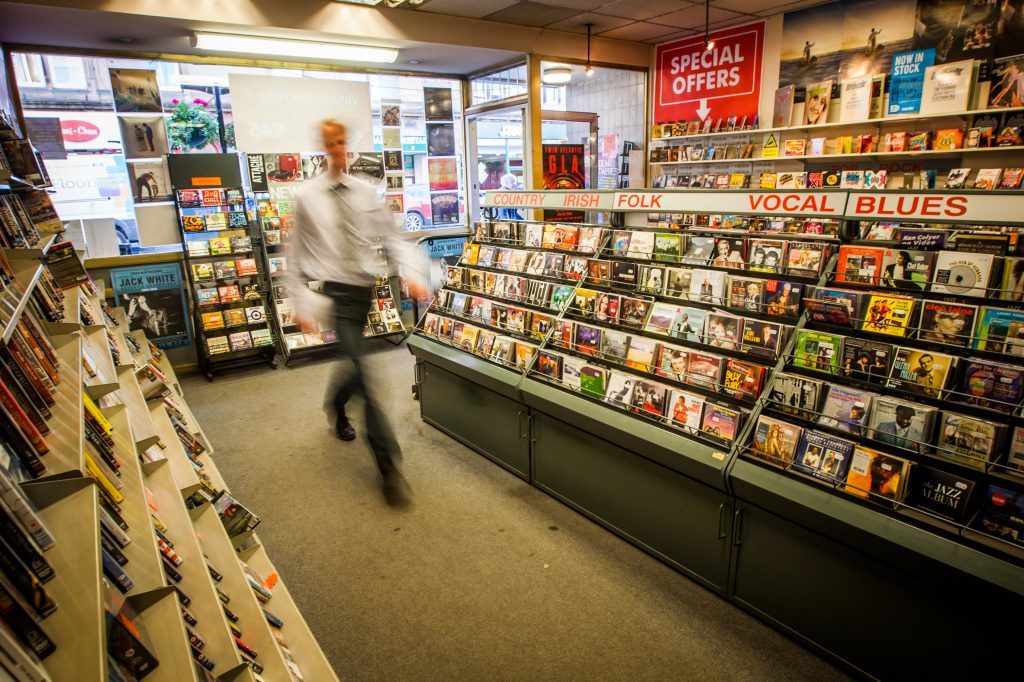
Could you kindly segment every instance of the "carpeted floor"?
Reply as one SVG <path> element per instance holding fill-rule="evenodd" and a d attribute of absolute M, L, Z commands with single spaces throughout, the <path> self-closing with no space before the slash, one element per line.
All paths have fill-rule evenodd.
<path fill-rule="evenodd" d="M 405 473 L 413 488 L 413 506 L 399 513 L 384 505 L 371 455 L 362 440 L 344 444 L 333 437 L 320 406 L 330 365 L 322 361 L 274 371 L 262 368 L 220 376 L 212 384 L 197 376 L 182 378 L 186 397 L 216 449 L 216 461 L 233 493 L 262 517 L 259 536 L 342 680 L 505 679 L 584 679 L 821 680 L 846 678 L 841 672 L 723 600 L 421 421 L 411 390 L 413 361 L 406 349 L 383 346 L 369 359 L 405 453 Z M 349 412 L 361 433 L 362 419 L 356 409 Z"/>

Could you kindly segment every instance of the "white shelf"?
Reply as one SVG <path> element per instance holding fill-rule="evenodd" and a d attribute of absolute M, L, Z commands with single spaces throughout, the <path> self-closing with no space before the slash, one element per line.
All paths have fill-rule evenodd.
<path fill-rule="evenodd" d="M 760 157 L 744 159 L 717 159 L 694 161 L 648 162 L 653 166 L 699 165 L 733 163 L 740 164 L 765 163 L 772 163 L 786 161 L 800 161 L 813 160 L 824 161 L 833 160 L 897 158 L 927 156 L 959 156 L 964 154 L 1024 151 L 1024 146 L 1008 146 L 1006 147 L 967 148 L 953 150 L 937 150 L 890 152 L 875 152 L 855 154 L 805 155 L 798 156 Z"/>
<path fill-rule="evenodd" d="M 82 337 L 80 332 L 49 337 L 60 359 L 60 381 L 55 394 L 56 405 L 50 407 L 52 415 L 47 422 L 51 432 L 44 437 L 51 451 L 42 458 L 47 470 L 39 480 L 43 480 L 76 475 L 84 469 L 83 448 L 84 427 L 83 420 L 81 360 Z"/>
<path fill-rule="evenodd" d="M 142 595 L 139 599 L 153 602 L 145 605 L 135 604 L 145 632 L 146 643 L 150 651 L 159 662 L 159 666 L 146 678 L 146 682 L 197 682 L 197 676 L 183 619 L 179 599 L 172 588 L 165 587 L 150 595 Z"/>
<path fill-rule="evenodd" d="M 181 496 L 188 497 L 201 487 L 198 476 L 192 463 L 186 454 L 183 446 L 166 412 L 162 401 L 153 401 L 148 404 L 149 413 L 157 435 L 164 446 L 163 453 L 167 459 Z"/>
<path fill-rule="evenodd" d="M 11 262 L 14 273 L 14 281 L 22 288 L 16 299 L 10 297 L 17 292 L 10 288 L 4 290 L 0 295 L 8 297 L 11 309 L 10 313 L 6 310 L 2 311 L 4 322 L 2 332 L 2 342 L 6 343 L 10 340 L 21 317 L 33 294 L 35 288 L 43 272 L 43 266 L 33 261 L 20 261 L 16 260 Z"/>
<path fill-rule="evenodd" d="M 149 406 L 144 398 L 132 368 L 122 367 L 118 371 L 121 398 L 126 407 L 136 448 L 141 452 L 157 442 L 159 438 L 150 413 Z"/>
<path fill-rule="evenodd" d="M 1013 108 L 981 109 L 958 112 L 924 115 L 916 114 L 878 118 L 848 122 L 836 122 L 813 125 L 785 126 L 781 127 L 688 134 L 687 135 L 652 138 L 651 142 L 712 138 L 718 137 L 759 135 L 773 133 L 783 134 L 789 132 L 796 132 L 851 127 L 877 126 L 891 124 L 904 124 L 919 121 L 927 121 L 939 119 L 962 118 L 986 115 L 1002 115 L 1003 113 L 1024 111 L 1024 107 L 1011 107 Z"/>
<path fill-rule="evenodd" d="M 92 377 L 85 376 L 84 380 L 87 386 L 98 388 L 117 383 L 117 374 L 114 366 L 107 339 L 105 326 L 99 325 L 88 325 L 84 327 L 86 352 L 98 376 Z"/>
<path fill-rule="evenodd" d="M 219 675 L 242 663 L 224 616 L 198 541 L 185 506 L 179 492 L 179 486 L 168 464 L 152 468 L 145 479 L 154 499 L 158 515 L 168 528 L 166 535 L 174 544 L 174 549 L 183 561 L 176 568 L 184 578 L 176 585 L 189 596 L 191 603 L 186 608 L 197 619 L 198 624 L 191 628 L 206 641 L 206 645 L 202 651 L 217 664 L 215 672 Z"/>
<path fill-rule="evenodd" d="M 134 586 L 129 596 L 154 590 L 163 586 L 165 582 L 161 556 L 157 547 L 145 494 L 143 475 L 135 449 L 126 409 L 122 404 L 102 411 L 112 426 L 115 453 L 122 466 L 120 479 L 125 485 L 120 491 L 126 499 L 121 503 L 121 516 L 129 527 L 128 535 L 133 539 L 122 551 L 130 562 L 123 568 L 133 580 Z"/>
<path fill-rule="evenodd" d="M 38 508 L 41 519 L 53 534 L 56 544 L 44 555 L 55 571 L 55 577 L 44 586 L 58 605 L 57 611 L 42 622 L 43 628 L 57 645 L 56 651 L 43 661 L 43 665 L 54 681 L 71 680 L 98 682 L 107 680 L 104 612 L 102 591 L 103 581 L 99 535 L 98 491 L 91 479 L 73 478 L 64 480 L 27 484 L 22 487 Z"/>
<path fill-rule="evenodd" d="M 265 606 L 268 610 L 283 621 L 284 625 L 281 629 L 285 642 L 307 680 L 335 680 L 339 679 L 328 662 L 316 639 L 289 592 L 283 580 L 279 580 L 272 591 L 273 596 Z M 262 546 L 258 545 L 252 552 L 243 557 L 246 563 L 264 579 L 277 572 Z"/>
<path fill-rule="evenodd" d="M 261 674 L 268 682 L 279 680 L 283 682 L 291 679 L 284 659 L 277 645 L 267 621 L 238 561 L 233 544 L 212 504 L 207 504 L 193 516 L 195 529 L 202 542 L 211 563 L 222 576 L 219 588 L 231 599 L 227 606 L 239 619 L 236 624 L 242 631 L 241 641 L 258 653 L 257 660 L 265 668 Z M 306 677 L 311 680 L 322 678 Z"/>

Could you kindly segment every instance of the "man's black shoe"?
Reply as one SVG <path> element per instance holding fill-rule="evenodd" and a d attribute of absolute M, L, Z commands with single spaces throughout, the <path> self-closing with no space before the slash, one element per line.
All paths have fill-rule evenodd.
<path fill-rule="evenodd" d="M 345 441 L 353 441 L 356 437 L 356 433 L 353 427 L 346 421 L 339 421 L 336 426 L 336 435 L 338 439 Z"/>
<path fill-rule="evenodd" d="M 382 491 L 386 501 L 389 506 L 396 509 L 403 509 L 408 507 L 411 502 L 411 489 L 409 485 L 402 475 L 395 470 L 384 477 Z"/>

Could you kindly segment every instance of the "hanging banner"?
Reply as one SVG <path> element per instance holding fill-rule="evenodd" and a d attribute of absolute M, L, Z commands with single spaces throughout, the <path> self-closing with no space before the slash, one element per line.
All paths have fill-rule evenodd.
<path fill-rule="evenodd" d="M 659 45 L 656 50 L 654 122 L 720 120 L 725 124 L 741 125 L 743 118 L 749 126 L 757 115 L 759 107 L 765 23 L 761 21 L 710 33 L 709 37 L 713 44 L 712 49 L 706 49 L 703 35 Z"/>
<path fill-rule="evenodd" d="M 115 304 L 125 308 L 130 330 L 142 329 L 149 340 L 163 349 L 188 346 L 192 342 L 189 329 L 185 293 L 179 263 L 113 269 L 109 273 L 114 294 Z"/>
<path fill-rule="evenodd" d="M 275 152 L 321 152 L 323 145 L 320 135 L 320 123 L 328 118 L 338 120 L 346 126 L 346 142 L 349 149 L 365 149 L 373 146 L 372 125 L 369 85 L 364 82 L 310 78 L 277 77 L 233 73 L 228 76 L 231 95 L 232 114 L 236 125 L 236 146 L 239 151 L 268 153 Z"/>
<path fill-rule="evenodd" d="M 585 188 L 584 145 L 574 145 L 559 144 L 555 145 L 542 145 L 544 190 L 581 190 Z M 563 210 L 544 211 L 544 220 L 564 222 L 585 222 L 585 213 L 581 211 Z"/>

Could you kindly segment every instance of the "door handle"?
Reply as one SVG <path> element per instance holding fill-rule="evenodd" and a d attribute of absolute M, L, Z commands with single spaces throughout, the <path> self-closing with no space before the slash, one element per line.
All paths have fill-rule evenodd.
<path fill-rule="evenodd" d="M 723 503 L 719 506 L 718 535 L 717 539 L 721 540 L 726 538 L 727 534 L 725 528 L 725 524 L 727 503 Z"/>
<path fill-rule="evenodd" d="M 743 509 L 741 508 L 736 510 L 734 517 L 733 530 L 734 534 L 733 545 L 737 547 L 741 545 L 742 541 L 742 521 Z"/>
<path fill-rule="evenodd" d="M 522 439 L 526 439 L 529 438 L 529 432 L 524 433 L 523 424 L 523 419 L 524 411 L 521 410 L 517 412 L 518 430 L 519 437 Z"/>

